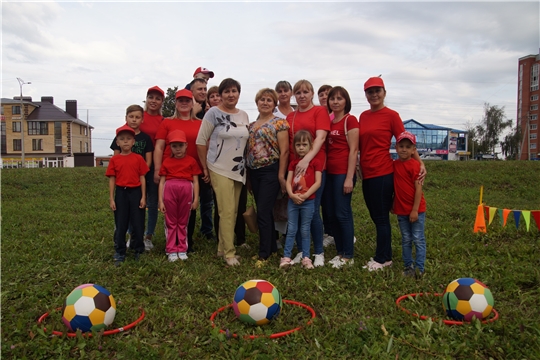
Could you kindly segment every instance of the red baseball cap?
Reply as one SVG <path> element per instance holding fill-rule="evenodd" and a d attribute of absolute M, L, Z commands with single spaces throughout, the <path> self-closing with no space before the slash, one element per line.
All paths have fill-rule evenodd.
<path fill-rule="evenodd" d="M 407 139 L 411 141 L 412 143 L 412 144 L 416 145 L 416 139 L 415 135 L 407 131 L 403 131 L 397 138 L 396 143 L 398 143 L 404 139 Z"/>
<path fill-rule="evenodd" d="M 168 134 L 167 139 L 170 142 L 168 143 L 179 142 L 186 143 L 186 137 L 185 133 L 181 130 L 173 130 Z"/>
<path fill-rule="evenodd" d="M 135 130 L 130 127 L 126 124 L 127 125 L 123 125 L 123 126 L 116 129 L 116 134 L 118 137 L 119 133 L 124 132 L 126 131 L 132 133 L 130 134 L 135 135 Z"/>
<path fill-rule="evenodd" d="M 181 97 L 186 97 L 192 99 L 193 99 L 193 96 L 191 91 L 186 89 L 181 89 L 176 92 L 175 99 L 177 99 Z"/>
<path fill-rule="evenodd" d="M 364 87 L 364 91 L 371 87 L 380 87 L 385 88 L 384 82 L 383 81 L 381 77 L 371 77 L 365 82 Z"/>
<path fill-rule="evenodd" d="M 193 75 L 194 78 L 198 73 L 208 74 L 210 78 L 213 78 L 214 76 L 214 72 L 206 68 L 202 67 L 198 67 L 195 71 Z"/>
<path fill-rule="evenodd" d="M 165 98 L 165 94 L 164 92 L 161 88 L 157 86 L 152 86 L 154 87 L 149 88 L 147 92 L 147 94 L 151 92 L 157 92 L 161 94 L 163 98 L 164 96 Z"/>

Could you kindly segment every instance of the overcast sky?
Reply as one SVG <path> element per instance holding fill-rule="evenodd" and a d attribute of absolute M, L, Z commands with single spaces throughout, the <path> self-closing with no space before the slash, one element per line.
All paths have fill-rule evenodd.
<path fill-rule="evenodd" d="M 56 105 L 65 110 L 65 100 L 74 99 L 78 101 L 79 118 L 93 125 L 93 150 L 96 155 L 107 155 L 115 129 L 123 124 L 125 107 L 132 104 L 143 104 L 148 87 L 157 85 L 164 89 L 178 85 L 182 87 L 192 79 L 193 71 L 199 66 L 207 67 L 216 74 L 208 86 L 216 85 L 227 76 L 237 79 L 243 86 L 238 107 L 247 111 L 253 122 L 257 114 L 254 98 L 256 92 L 263 87 L 274 87 L 277 81 L 307 79 L 317 88 L 324 84 L 343 86 L 350 92 L 353 103 L 352 114 L 357 116 L 368 107 L 363 92 L 363 84 L 368 77 L 382 74 L 387 90 L 386 105 L 400 113 L 403 120 L 414 119 L 420 122 L 462 129 L 482 119 L 484 102 L 505 107 L 508 119 L 516 119 L 518 58 L 539 52 L 539 2 L 414 2 L 331 2 L 198 2 L 134 3 L 80 2 L 32 3 L 2 2 L 2 97 L 19 96 L 18 77 L 33 84 L 23 86 L 23 94 L 39 101 L 42 96 L 53 96 Z"/>

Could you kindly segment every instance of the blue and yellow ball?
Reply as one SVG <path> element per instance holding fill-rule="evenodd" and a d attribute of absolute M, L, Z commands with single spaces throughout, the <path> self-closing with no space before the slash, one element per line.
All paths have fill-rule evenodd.
<path fill-rule="evenodd" d="M 443 307 L 449 317 L 461 321 L 470 321 L 475 317 L 480 320 L 487 318 L 492 312 L 494 304 L 494 299 L 491 292 L 484 283 L 472 278 L 460 278 L 451 282 L 447 287 L 443 296 Z"/>
<path fill-rule="evenodd" d="M 92 284 L 85 284 L 77 287 L 65 299 L 62 311 L 62 320 L 67 327 L 72 331 L 79 330 L 83 332 L 96 331 L 102 330 L 113 323 L 116 313 L 116 304 L 114 298 L 108 290 L 98 285 Z"/>
<path fill-rule="evenodd" d="M 238 319 L 244 322 L 255 325 L 263 325 L 268 323 L 281 313 L 282 299 L 280 294 L 276 287 L 268 281 L 262 280 L 249 280 L 240 285 L 235 292 L 233 302 L 233 309 Z"/>

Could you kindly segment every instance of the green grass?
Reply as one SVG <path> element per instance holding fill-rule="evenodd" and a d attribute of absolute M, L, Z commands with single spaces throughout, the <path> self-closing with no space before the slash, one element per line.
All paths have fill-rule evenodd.
<path fill-rule="evenodd" d="M 269 267 L 254 268 L 257 237 L 249 235 L 250 250 L 240 249 L 242 265 L 228 269 L 222 260 L 215 257 L 216 245 L 196 238 L 197 252 L 185 262 L 166 262 L 162 225 L 158 226 L 154 251 L 135 262 L 131 257 L 118 269 L 113 263 L 113 217 L 108 205 L 107 179 L 102 168 L 3 170 L 2 175 L 2 242 L 1 343 L 2 357 L 11 359 L 72 358 L 108 359 L 306 359 L 397 359 L 535 359 L 540 353 L 540 290 L 540 236 L 535 222 L 531 219 L 531 230 L 527 233 L 523 219 L 518 230 L 511 215 L 504 229 L 496 218 L 486 234 L 472 233 L 480 187 L 484 184 L 484 203 L 504 209 L 540 210 L 539 162 L 433 162 L 427 164 L 429 173 L 424 190 L 428 206 L 426 232 L 428 246 L 425 278 L 421 281 L 402 278 L 400 238 L 396 220 L 392 218 L 393 232 L 394 267 L 372 274 L 361 267 L 373 255 L 375 233 L 358 185 L 353 198 L 357 242 L 355 248 L 356 265 L 338 270 L 328 267 L 307 271 L 295 266 L 287 272 L 278 270 L 279 256 L 271 258 Z M 266 279 L 275 284 L 285 299 L 296 300 L 311 306 L 318 314 L 313 324 L 296 333 L 280 339 L 235 339 L 212 328 L 209 319 L 215 310 L 230 303 L 237 285 L 252 278 Z M 443 292 L 447 284 L 458 277 L 474 277 L 487 284 L 493 292 L 500 319 L 492 324 L 474 323 L 462 326 L 446 326 L 439 319 L 433 322 L 419 320 L 399 310 L 394 303 L 400 295 L 422 292 Z M 139 316 L 141 306 L 146 312 L 146 318 L 132 330 L 118 335 L 70 338 L 49 336 L 52 329 L 64 331 L 57 308 L 72 289 L 82 283 L 98 283 L 111 291 L 119 306 L 114 327 L 127 325 Z M 309 312 L 289 304 L 275 322 L 259 328 L 236 322 L 230 308 L 216 317 L 216 326 L 241 335 L 274 333 L 303 325 L 309 320 Z M 439 297 L 404 300 L 403 305 L 420 314 L 445 318 Z M 47 332 L 36 320 L 47 311 L 53 312 L 45 322 Z M 335 255 L 335 247 L 326 248 L 327 260 Z"/>

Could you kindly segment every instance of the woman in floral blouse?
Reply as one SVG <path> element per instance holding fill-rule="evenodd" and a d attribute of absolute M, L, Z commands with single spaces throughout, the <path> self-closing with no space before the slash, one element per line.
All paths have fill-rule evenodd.
<path fill-rule="evenodd" d="M 286 191 L 285 174 L 287 170 L 289 147 L 289 136 L 288 132 L 289 126 L 285 119 L 276 116 L 272 113 L 278 102 L 278 94 L 272 89 L 266 88 L 259 91 L 256 95 L 255 100 L 259 113 L 259 118 L 249 125 L 249 136 L 247 152 L 247 166 L 249 170 L 249 177 L 257 209 L 257 221 L 259 229 L 259 259 L 256 265 L 261 267 L 272 253 L 277 252 L 277 245 L 275 239 L 274 222 L 272 210 L 279 191 Z"/>
<path fill-rule="evenodd" d="M 219 93 L 222 99 L 221 104 L 210 108 L 204 116 L 196 142 L 199 158 L 201 162 L 203 173 L 202 180 L 206 181 L 210 180 L 216 196 L 218 212 L 220 220 L 219 229 L 218 256 L 223 256 L 228 265 L 235 266 L 240 264 L 235 253 L 234 238 L 234 227 L 237 214 L 239 198 L 242 186 L 246 181 L 245 161 L 244 154 L 248 137 L 249 118 L 246 112 L 237 108 L 241 87 L 239 82 L 228 77 L 219 84 Z"/>

